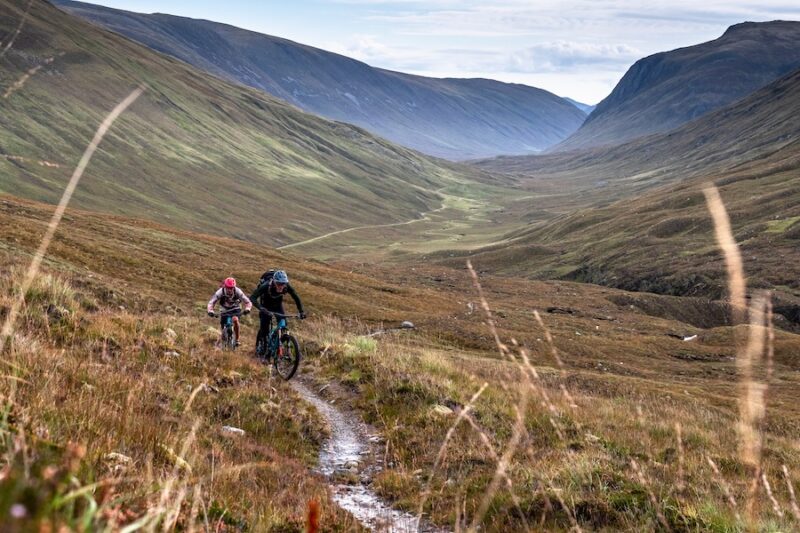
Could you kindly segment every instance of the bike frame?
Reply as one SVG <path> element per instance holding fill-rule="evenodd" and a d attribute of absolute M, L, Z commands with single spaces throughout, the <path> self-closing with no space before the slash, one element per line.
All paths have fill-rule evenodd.
<path fill-rule="evenodd" d="M 265 361 L 271 361 L 274 368 L 280 376 L 287 380 L 292 378 L 297 371 L 302 356 L 297 339 L 288 331 L 287 318 L 293 317 L 300 318 L 300 315 L 287 315 L 269 312 L 271 316 L 275 316 L 276 324 L 263 339 L 257 342 L 256 351 L 256 356 Z M 284 342 L 289 353 L 284 353 Z"/>
<path fill-rule="evenodd" d="M 265 356 L 268 358 L 274 357 L 277 352 L 281 338 L 288 328 L 287 318 L 300 318 L 300 315 L 285 315 L 278 313 L 268 312 L 276 318 L 276 326 L 271 329 L 266 339 L 266 352 Z"/>
<path fill-rule="evenodd" d="M 275 327 L 270 332 L 267 339 L 268 353 L 271 357 L 277 352 L 281 337 L 287 328 L 287 322 L 285 318 L 279 318 Z"/>
<path fill-rule="evenodd" d="M 215 313 L 214 316 L 219 317 L 221 316 L 224 320 L 221 330 L 221 341 L 223 341 L 223 348 L 225 342 L 231 342 L 231 339 L 235 339 L 234 322 L 234 317 L 241 316 L 237 313 L 219 314 Z M 230 348 L 235 349 L 235 347 L 232 343 Z"/>

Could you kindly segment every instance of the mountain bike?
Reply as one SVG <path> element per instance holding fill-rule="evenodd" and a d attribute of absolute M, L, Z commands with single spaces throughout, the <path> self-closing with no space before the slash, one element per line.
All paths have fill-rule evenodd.
<path fill-rule="evenodd" d="M 233 316 L 239 316 L 243 313 L 239 310 L 229 313 L 214 313 L 215 318 L 223 317 L 224 322 L 223 322 L 221 342 L 221 348 L 225 351 L 235 351 L 237 347 L 233 324 Z"/>
<path fill-rule="evenodd" d="M 256 346 L 256 356 L 267 363 L 271 360 L 275 370 L 283 379 L 288 380 L 294 376 L 299 366 L 301 355 L 299 344 L 295 337 L 288 332 L 286 318 L 300 318 L 300 315 L 285 315 L 277 313 L 269 313 L 276 317 L 276 324 L 265 339 L 258 339 Z"/>

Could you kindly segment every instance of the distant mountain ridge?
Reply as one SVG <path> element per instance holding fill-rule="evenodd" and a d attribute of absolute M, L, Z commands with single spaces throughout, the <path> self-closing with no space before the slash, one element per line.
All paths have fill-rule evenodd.
<path fill-rule="evenodd" d="M 607 98 L 600 102 L 578 131 L 553 149 L 564 150 L 618 144 L 645 135 L 669 131 L 709 112 L 726 106 L 800 67 L 800 22 L 784 21 L 773 21 L 760 23 L 746 22 L 732 26 L 718 39 L 697 45 L 652 55 L 638 61 L 632 66 Z"/>
<path fill-rule="evenodd" d="M 588 115 L 592 113 L 597 106 L 595 105 L 591 105 L 583 103 L 568 97 L 562 97 L 566 100 Z"/>
<path fill-rule="evenodd" d="M 140 14 L 64 0 L 52 0 L 59 8 L 221 77 L 266 91 L 305 110 L 327 118 L 357 125 L 395 142 L 431 155 L 456 160 L 475 159 L 504 154 L 527 154 L 542 151 L 566 138 L 584 122 L 585 114 L 564 99 L 541 89 L 483 79 L 436 79 L 379 69 L 346 57 L 279 38 L 260 34 L 223 24 L 162 14 Z"/>

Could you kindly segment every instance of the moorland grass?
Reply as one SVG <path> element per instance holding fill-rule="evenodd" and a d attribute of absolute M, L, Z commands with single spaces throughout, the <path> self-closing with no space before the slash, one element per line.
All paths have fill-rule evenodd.
<path fill-rule="evenodd" d="M 327 390 L 379 432 L 387 467 L 375 477 L 374 488 L 397 505 L 415 513 L 426 494 L 423 515 L 442 525 L 469 527 L 487 500 L 481 524 L 486 531 L 530 528 L 638 531 L 660 526 L 662 516 L 673 530 L 743 531 L 751 471 L 738 455 L 736 368 L 730 327 L 689 329 L 672 318 L 656 318 L 636 308 L 636 295 L 570 283 L 534 283 L 479 276 L 501 339 L 513 354 L 499 354 L 481 311 L 468 273 L 419 266 L 415 271 L 373 265 L 343 270 L 234 241 L 177 232 L 151 224 L 68 210 L 45 265 L 47 277 L 38 278 L 19 326 L 17 363 L 19 380 L 5 380 L 2 386 L 17 388 L 13 409 L 26 413 L 26 426 L 12 426 L 9 435 L 43 435 L 56 445 L 56 455 L 33 453 L 42 468 L 27 476 L 20 456 L 16 485 L 51 500 L 69 492 L 41 488 L 43 470 L 66 459 L 61 447 L 72 441 L 86 449 L 80 462 L 80 487 L 106 479 L 106 454 L 117 452 L 133 459 L 140 477 L 114 489 L 118 499 L 97 502 L 99 509 L 120 508 L 120 522 L 157 519 L 147 509 L 178 509 L 159 502 L 168 480 L 175 478 L 168 503 L 181 494 L 187 503 L 178 517 L 190 522 L 198 472 L 214 473 L 213 493 L 205 477 L 197 501 L 198 517 L 226 514 L 233 521 L 301 527 L 306 502 L 288 483 L 298 483 L 322 503 L 322 524 L 347 529 L 349 519 L 331 509 L 323 481 L 307 473 L 326 431 L 318 418 L 285 387 L 250 362 L 245 352 L 229 357 L 213 350 L 216 323 L 203 317 L 203 303 L 219 278 L 234 272 L 247 287 L 268 264 L 288 267 L 313 318 L 293 325 L 306 351 L 300 374 L 319 382 L 340 384 Z M 784 517 L 779 516 L 763 489 L 757 495 L 760 527 L 791 527 L 794 517 L 783 464 L 796 487 L 798 413 L 792 401 L 796 379 L 797 336 L 776 330 L 774 371 L 763 428 L 763 470 Z M 6 197 L 1 202 L 3 289 L 14 291 L 11 268 L 34 250 L 50 216 L 47 207 Z M 372 331 L 399 319 L 413 319 L 419 330 L 367 336 Z M 485 497 L 513 435 L 519 440 L 491 497 Z M 236 472 L 231 483 L 218 475 L 220 464 L 230 469 L 266 462 L 273 467 Z M 523 429 L 515 431 L 521 389 L 530 388 Z M 74 512 L 50 510 L 35 520 L 75 521 Z M 540 313 L 553 345 L 530 310 L 556 304 L 563 313 Z M 485 382 L 486 388 L 455 427 L 444 449 L 445 436 Z M 219 432 L 223 424 L 244 428 L 245 440 Z M 692 344 L 666 335 L 677 331 L 700 334 Z M 652 294 L 649 313 L 674 305 Z M 186 454 L 181 448 L 197 422 L 201 424 Z M 254 323 L 244 319 L 245 349 Z M 52 302 L 70 313 L 46 312 Z M 184 411 L 193 391 L 197 391 L 188 415 Z M 530 367 L 521 358 L 521 347 L 528 351 Z M 188 473 L 176 456 L 193 468 Z M 553 358 L 554 345 L 563 367 Z"/>
<path fill-rule="evenodd" d="M 271 377 L 268 368 L 214 349 L 217 332 L 205 324 L 168 315 L 139 315 L 115 308 L 97 306 L 95 298 L 56 275 L 46 274 L 35 281 L 11 343 L 4 356 L 5 375 L 0 383 L 3 407 L 2 430 L 4 475 L 0 485 L 0 514 L 4 523 L 19 530 L 66 527 L 72 530 L 114 530 L 133 522 L 145 529 L 204 527 L 217 530 L 221 524 L 251 530 L 302 530 L 310 500 L 322 503 L 322 519 L 330 529 L 349 530 L 355 523 L 331 503 L 323 481 L 310 473 L 327 430 L 315 412 L 299 400 L 286 384 Z M 1 309 L 7 310 L 12 292 L 20 280 L 19 273 L 2 272 Z M 245 436 L 225 433 L 222 426 L 234 426 L 245 430 Z"/>

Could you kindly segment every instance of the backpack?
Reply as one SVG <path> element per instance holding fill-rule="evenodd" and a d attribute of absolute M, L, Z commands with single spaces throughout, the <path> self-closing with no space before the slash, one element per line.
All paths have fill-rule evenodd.
<path fill-rule="evenodd" d="M 269 269 L 263 273 L 261 277 L 258 285 L 260 286 L 271 281 L 274 276 L 276 269 Z"/>

